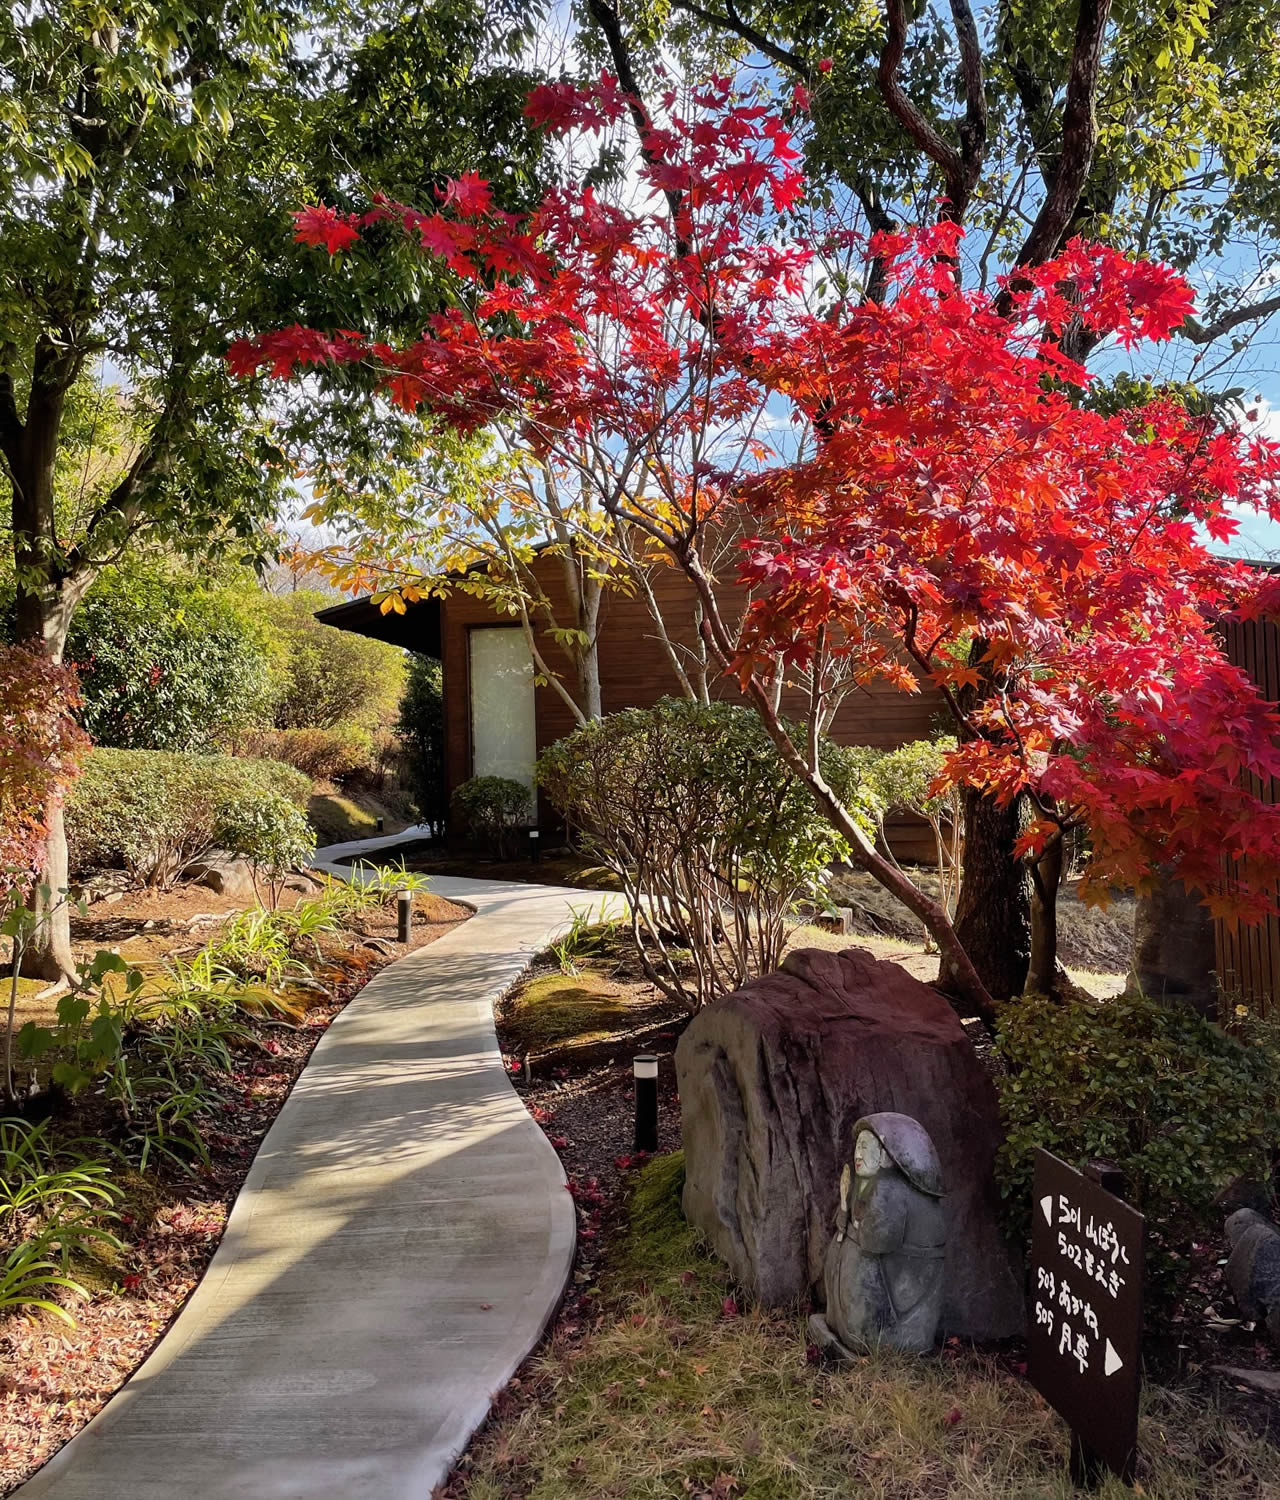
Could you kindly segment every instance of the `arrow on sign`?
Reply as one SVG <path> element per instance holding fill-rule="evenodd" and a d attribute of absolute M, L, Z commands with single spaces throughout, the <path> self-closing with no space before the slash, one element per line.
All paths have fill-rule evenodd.
<path fill-rule="evenodd" d="M 1104 1363 L 1104 1374 L 1109 1377 L 1122 1367 L 1123 1362 L 1108 1338 L 1105 1342 Z"/>
<path fill-rule="evenodd" d="M 1040 1206 L 1047 1222 L 1051 1227 L 1053 1222 L 1052 1213 L 1053 1197 L 1051 1195 L 1040 1198 Z"/>

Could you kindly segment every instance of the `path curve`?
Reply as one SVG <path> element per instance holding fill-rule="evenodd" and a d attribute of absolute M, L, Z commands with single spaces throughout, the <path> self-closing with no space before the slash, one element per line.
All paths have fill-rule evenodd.
<path fill-rule="evenodd" d="M 332 1022 L 261 1145 L 205 1277 L 160 1345 L 100 1414 L 16 1493 L 25 1500 L 427 1500 L 541 1333 L 562 1296 L 573 1258 L 576 1219 L 559 1160 L 505 1075 L 493 1026 L 492 1005 L 577 908 L 599 907 L 600 892 L 441 877 L 431 880 L 434 893 L 475 908 L 473 918 L 381 971 Z"/>

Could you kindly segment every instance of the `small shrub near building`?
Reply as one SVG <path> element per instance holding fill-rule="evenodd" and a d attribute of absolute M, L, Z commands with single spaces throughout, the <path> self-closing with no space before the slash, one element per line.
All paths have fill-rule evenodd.
<path fill-rule="evenodd" d="M 453 807 L 463 827 L 473 838 L 491 849 L 501 858 L 511 857 L 516 830 L 527 825 L 532 814 L 532 797 L 528 788 L 515 780 L 494 776 L 477 776 L 459 785 L 453 795 Z"/>
<path fill-rule="evenodd" d="M 1114 1163 L 1126 1176 L 1126 1197 L 1147 1216 L 1149 1289 L 1157 1304 L 1176 1300 L 1193 1240 L 1218 1236 L 1222 1217 L 1213 1200 L 1239 1174 L 1268 1180 L 1271 1152 L 1280 1142 L 1280 1054 L 1270 1045 L 1240 1043 L 1192 1011 L 1143 998 L 1058 1002 L 1034 997 L 1012 1000 L 1002 1011 L 996 1046 L 1009 1071 L 998 1081 L 1007 1136 L 999 1162 L 1010 1230 L 1026 1239 L 1030 1217 L 1034 1146 L 1042 1146 L 1075 1166 L 1097 1157 Z"/>
<path fill-rule="evenodd" d="M 695 1010 L 717 995 L 735 989 L 751 976 L 778 967 L 786 938 L 785 918 L 800 896 L 816 894 L 831 864 L 848 850 L 784 763 L 754 711 L 732 704 L 702 705 L 669 697 L 646 709 L 629 709 L 584 726 L 543 753 L 537 778 L 556 807 L 619 879 L 637 915 L 636 936 L 646 975 L 667 994 Z M 832 745 L 822 746 L 822 773 L 848 806 L 871 829 L 870 805 L 855 762 Z"/>
<path fill-rule="evenodd" d="M 66 822 L 73 873 L 102 868 L 123 868 L 139 884 L 167 887 L 213 848 L 229 847 L 249 858 L 271 859 L 285 845 L 301 849 L 298 821 L 312 789 L 308 776 L 279 762 L 218 756 L 191 756 L 165 752 L 118 750 L 99 747 L 88 756 L 83 773 L 67 803 Z M 246 820 L 246 809 L 252 809 L 254 833 Z"/>

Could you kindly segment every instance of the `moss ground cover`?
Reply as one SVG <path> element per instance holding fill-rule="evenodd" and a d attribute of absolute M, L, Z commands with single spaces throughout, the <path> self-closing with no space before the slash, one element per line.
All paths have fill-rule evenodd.
<path fill-rule="evenodd" d="M 872 1356 L 845 1370 L 824 1366 L 806 1346 L 802 1315 L 752 1310 L 741 1302 L 720 1265 L 702 1253 L 678 1206 L 683 1163 L 678 1155 L 657 1158 L 633 1174 L 625 1215 L 605 1254 L 589 1327 L 561 1326 L 525 1372 L 450 1483 L 450 1500 L 575 1500 L 588 1497 L 703 1497 L 708 1500 L 924 1500 L 943 1495 L 985 1500 L 1065 1500 L 1074 1493 L 1066 1481 L 1066 1429 L 1023 1379 L 1015 1356 L 986 1355 L 949 1343 L 934 1360 Z M 1280 1492 L 1277 1451 L 1198 1395 L 1152 1386 L 1144 1398 L 1140 1493 L 1163 1500 L 1273 1500 Z M 1108 1481 L 1103 1497 L 1134 1493 Z"/>

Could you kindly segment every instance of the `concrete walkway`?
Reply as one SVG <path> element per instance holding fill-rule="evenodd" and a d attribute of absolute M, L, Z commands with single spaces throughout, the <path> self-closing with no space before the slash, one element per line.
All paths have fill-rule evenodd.
<path fill-rule="evenodd" d="M 427 1500 L 545 1326 L 563 1291 L 574 1253 L 575 1217 L 558 1158 L 508 1084 L 493 1030 L 492 1004 L 575 909 L 601 903 L 588 891 L 439 877 L 432 891 L 474 907 L 477 915 L 436 942 L 388 966 L 361 991 L 323 1037 L 257 1155 L 209 1270 L 164 1341 L 98 1417 L 16 1494 L 30 1500 Z"/>

